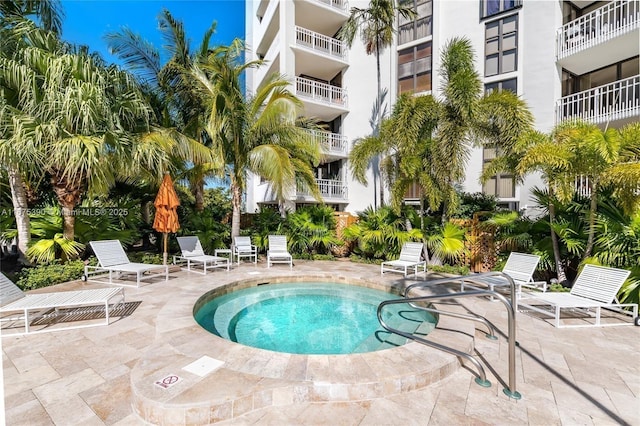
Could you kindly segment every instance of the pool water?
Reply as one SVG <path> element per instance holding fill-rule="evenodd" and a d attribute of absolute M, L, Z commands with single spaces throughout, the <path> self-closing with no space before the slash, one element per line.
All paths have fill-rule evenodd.
<path fill-rule="evenodd" d="M 263 285 L 233 292 L 216 298 L 201 307 L 194 315 L 197 322 L 209 332 L 238 343 L 269 350 L 298 354 L 345 354 L 375 351 L 405 344 L 404 338 L 389 333 L 382 329 L 377 319 L 377 308 L 380 302 L 400 297 L 379 290 L 343 284 L 320 282 L 304 282 Z M 405 331 L 426 334 L 434 328 L 436 321 L 432 314 L 412 308 L 407 304 L 389 305 L 384 312 L 384 319 L 390 326 Z"/>

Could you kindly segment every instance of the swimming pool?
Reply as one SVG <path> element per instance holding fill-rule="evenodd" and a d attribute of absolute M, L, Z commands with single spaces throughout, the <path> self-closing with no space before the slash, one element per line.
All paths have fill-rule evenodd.
<path fill-rule="evenodd" d="M 246 288 L 219 296 L 198 307 L 193 315 L 196 320 L 207 331 L 231 341 L 258 348 L 296 354 L 344 354 L 370 352 L 402 345 L 406 343 L 405 339 L 387 332 L 381 328 L 376 316 L 378 304 L 383 301 L 400 297 L 383 291 L 347 284 L 321 282 L 297 282 L 263 285 Z M 385 321 L 392 327 L 422 335 L 428 334 L 435 326 L 436 320 L 432 314 L 401 304 L 385 310 Z"/>

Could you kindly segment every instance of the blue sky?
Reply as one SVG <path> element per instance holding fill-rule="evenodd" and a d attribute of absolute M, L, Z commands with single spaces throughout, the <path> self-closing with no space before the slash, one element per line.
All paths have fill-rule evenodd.
<path fill-rule="evenodd" d="M 168 9 L 174 18 L 183 21 L 186 34 L 193 46 L 198 46 L 203 34 L 213 21 L 217 21 L 217 30 L 212 40 L 214 45 L 227 44 L 236 37 L 244 38 L 244 15 L 245 5 L 244 0 L 140 0 L 136 1 L 112 0 L 62 0 L 62 5 L 65 14 L 62 37 L 65 41 L 88 45 L 91 51 L 97 51 L 109 62 L 117 62 L 115 57 L 108 52 L 103 36 L 109 32 L 117 31 L 125 25 L 160 48 L 163 42 L 158 28 L 157 17 L 163 8 Z"/>

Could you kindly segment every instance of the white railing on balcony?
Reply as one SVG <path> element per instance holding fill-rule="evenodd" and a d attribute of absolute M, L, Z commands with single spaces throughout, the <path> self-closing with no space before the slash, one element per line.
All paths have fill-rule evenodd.
<path fill-rule="evenodd" d="M 299 46 L 305 47 L 314 51 L 315 52 L 343 60 L 347 60 L 347 46 L 343 41 L 297 26 L 296 27 L 296 44 Z"/>
<path fill-rule="evenodd" d="M 327 153 L 337 155 L 347 155 L 348 151 L 348 141 L 346 137 L 342 135 L 325 131 L 311 130 L 309 132 L 312 136 L 321 146 L 323 150 Z"/>
<path fill-rule="evenodd" d="M 640 75 L 631 77 L 561 98 L 556 105 L 557 122 L 572 119 L 580 119 L 596 123 L 604 123 L 608 121 L 640 116 Z"/>
<path fill-rule="evenodd" d="M 640 27 L 640 3 L 636 0 L 615 0 L 600 8 L 567 23 L 558 30 L 557 39 L 557 57 L 561 59 L 585 49 L 626 33 Z"/>
<path fill-rule="evenodd" d="M 575 177 L 575 190 L 578 196 L 583 197 L 589 198 L 591 195 L 591 187 L 588 176 L 580 175 Z"/>
<path fill-rule="evenodd" d="M 300 77 L 296 77 L 296 95 L 303 98 L 307 98 L 330 105 L 332 105 L 347 108 L 347 95 L 346 90 L 340 87 Z"/>
<path fill-rule="evenodd" d="M 313 0 L 316 2 L 324 4 L 329 6 L 333 8 L 344 12 L 348 10 L 348 1 L 346 0 Z"/>
<path fill-rule="evenodd" d="M 323 198 L 324 199 L 331 199 L 348 200 L 348 189 L 346 183 L 342 181 L 338 180 L 320 179 L 316 179 L 316 183 Z M 300 185 L 297 189 L 297 194 L 299 195 L 310 196 L 311 194 L 308 190 L 304 190 Z"/>

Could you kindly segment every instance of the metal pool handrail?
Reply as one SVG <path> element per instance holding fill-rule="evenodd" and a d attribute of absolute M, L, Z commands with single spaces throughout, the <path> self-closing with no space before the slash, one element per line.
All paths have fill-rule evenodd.
<path fill-rule="evenodd" d="M 499 292 L 487 290 L 478 290 L 476 291 L 460 292 L 441 295 L 422 296 L 418 297 L 384 301 L 378 307 L 377 314 L 379 322 L 386 330 L 404 337 L 469 360 L 477 368 L 480 377 L 475 379 L 477 384 L 487 387 L 491 385 L 486 379 L 486 375 L 483 367 L 475 358 L 468 354 L 446 346 L 426 340 L 402 331 L 394 329 L 386 324 L 382 317 L 382 311 L 386 305 L 402 303 L 412 304 L 416 302 L 423 302 L 470 297 L 490 296 L 495 297 L 503 303 L 507 310 L 508 316 L 508 362 L 509 382 L 508 387 L 502 390 L 509 398 L 520 399 L 521 395 L 516 389 L 515 364 L 516 330 L 516 312 L 512 303 Z M 448 278 L 410 285 L 405 291 L 405 298 L 411 288 L 421 286 L 449 283 L 466 280 L 468 277 Z M 510 283 L 512 301 L 516 296 L 515 284 L 509 276 L 500 272 L 490 272 L 485 274 L 472 275 L 476 277 L 498 275 L 502 276 Z"/>

